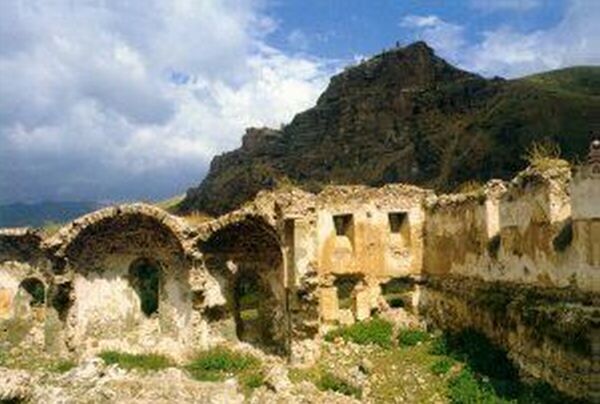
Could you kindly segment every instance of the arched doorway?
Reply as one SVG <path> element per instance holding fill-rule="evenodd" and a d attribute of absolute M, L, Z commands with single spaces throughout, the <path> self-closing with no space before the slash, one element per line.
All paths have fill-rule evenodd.
<path fill-rule="evenodd" d="M 282 251 L 278 237 L 274 229 L 258 217 L 247 217 L 242 220 L 230 224 L 218 230 L 199 246 L 205 256 L 205 261 L 209 272 L 219 279 L 224 288 L 223 294 L 228 300 L 226 309 L 235 322 L 235 329 L 238 339 L 254 344 L 271 352 L 283 354 L 289 352 L 289 317 L 286 299 L 287 293 Z"/>
<path fill-rule="evenodd" d="M 157 262 L 147 258 L 141 258 L 136 260 L 130 265 L 129 272 L 129 281 L 139 298 L 141 311 L 148 317 L 158 313 L 159 307 L 160 267 Z"/>

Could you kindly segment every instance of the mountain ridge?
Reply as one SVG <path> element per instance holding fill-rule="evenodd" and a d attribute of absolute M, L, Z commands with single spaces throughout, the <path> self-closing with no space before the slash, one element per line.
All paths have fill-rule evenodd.
<path fill-rule="evenodd" d="M 215 157 L 205 178 L 198 187 L 190 188 L 179 207 L 180 212 L 201 211 L 211 214 L 220 214 L 237 207 L 263 189 L 270 189 L 290 182 L 315 193 L 328 183 L 380 185 L 392 182 L 405 182 L 447 191 L 466 181 L 482 181 L 493 177 L 508 178 L 524 167 L 521 157 L 533 141 L 550 140 L 559 144 L 568 159 L 585 153 L 594 121 L 600 121 L 599 67 L 584 67 L 543 73 L 514 80 L 490 79 L 456 68 L 437 56 L 427 44 L 418 42 L 406 47 L 387 51 L 333 76 L 327 88 L 318 99 L 315 106 L 297 114 L 290 123 L 279 129 L 263 128 L 247 128 L 240 148 Z"/>

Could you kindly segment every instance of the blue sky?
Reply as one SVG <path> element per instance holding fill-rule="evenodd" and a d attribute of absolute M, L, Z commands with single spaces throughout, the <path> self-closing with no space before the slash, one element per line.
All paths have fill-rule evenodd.
<path fill-rule="evenodd" d="M 383 48 L 399 41 L 404 44 L 412 42 L 419 37 L 418 32 L 401 24 L 402 19 L 408 16 L 436 16 L 448 22 L 465 26 L 465 40 L 474 43 L 480 41 L 483 32 L 496 30 L 506 25 L 522 33 L 529 33 L 536 30 L 547 29 L 559 23 L 563 16 L 567 2 L 562 0 L 510 0 L 506 1 L 482 0 L 403 0 L 309 0 L 305 1 L 283 1 L 275 2 L 269 12 L 282 28 L 274 32 L 271 39 L 276 46 L 299 51 L 306 51 L 321 57 L 346 59 L 355 55 L 368 55 L 379 52 Z M 296 42 L 293 38 L 302 38 Z"/>
<path fill-rule="evenodd" d="M 246 126 L 277 126 L 290 120 L 298 112 L 312 106 L 329 81 L 330 76 L 348 64 L 400 43 L 425 40 L 443 57 L 462 68 L 488 76 L 498 75 L 510 78 L 571 65 L 600 65 L 600 0 L 140 0 L 4 0 L 0 2 L 0 203 L 47 200 L 151 200 L 178 194 L 201 181 L 214 155 L 238 147 Z"/>

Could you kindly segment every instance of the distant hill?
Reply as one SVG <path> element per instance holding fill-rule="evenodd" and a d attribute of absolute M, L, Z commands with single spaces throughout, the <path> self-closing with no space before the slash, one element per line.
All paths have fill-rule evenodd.
<path fill-rule="evenodd" d="M 17 203 L 4 205 L 0 205 L 0 227 L 20 227 L 24 226 L 41 227 L 53 223 L 63 223 L 100 208 L 104 205 L 96 202 L 41 202 L 32 204 L 22 203 Z"/>
<path fill-rule="evenodd" d="M 382 53 L 333 77 L 314 107 L 296 115 L 291 123 L 279 129 L 248 129 L 242 141 L 242 148 L 214 157 L 207 175 L 199 186 L 190 189 L 178 209 L 183 212 L 198 210 L 211 214 L 221 214 L 252 198 L 258 191 L 291 183 L 315 192 L 327 184 L 358 184 L 379 185 L 391 182 L 408 182 L 446 192 L 469 180 L 484 181 L 491 178 L 509 178 L 525 166 L 523 155 L 532 142 L 546 140 L 558 143 L 566 159 L 582 157 L 586 152 L 590 139 L 590 131 L 600 125 L 600 67 L 577 67 L 539 74 L 515 80 L 489 79 L 458 69 L 437 56 L 424 42 Z"/>

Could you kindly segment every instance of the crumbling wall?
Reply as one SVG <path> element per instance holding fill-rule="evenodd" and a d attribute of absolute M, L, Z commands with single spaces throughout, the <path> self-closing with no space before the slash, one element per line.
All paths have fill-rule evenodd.
<path fill-rule="evenodd" d="M 88 215 L 64 229 L 46 243 L 62 265 L 57 266 L 57 291 L 62 290 L 62 301 L 55 306 L 59 316 L 64 325 L 64 337 L 67 347 L 72 350 L 84 351 L 89 349 L 160 350 L 168 351 L 172 354 L 182 351 L 191 338 L 190 320 L 191 306 L 189 276 L 191 261 L 186 254 L 183 242 L 183 224 L 175 223 L 178 227 L 173 226 L 172 220 L 161 211 L 146 205 L 129 205 L 102 210 Z M 145 313 L 142 309 L 142 297 L 137 286 L 132 267 L 141 260 L 147 260 L 156 271 L 158 278 L 157 313 Z"/>
<path fill-rule="evenodd" d="M 423 272 L 427 279 L 419 300 L 420 312 L 432 325 L 454 331 L 470 327 L 482 332 L 506 349 L 524 373 L 543 379 L 567 393 L 579 397 L 591 397 L 594 371 L 591 359 L 598 354 L 594 339 L 594 313 L 600 304 L 600 235 L 597 231 L 600 177 L 594 177 L 585 167 L 572 178 L 569 164 L 561 161 L 550 161 L 544 166 L 530 167 L 508 183 L 490 182 L 481 191 L 463 195 L 450 195 L 431 198 L 426 204 L 425 255 Z"/>
<path fill-rule="evenodd" d="M 40 247 L 41 237 L 39 233 L 27 228 L 19 229 L 4 229 L 0 231 L 0 340 L 2 344 L 8 344 L 12 346 L 23 345 L 30 347 L 40 348 L 44 346 L 44 322 L 46 314 L 47 287 L 51 281 L 51 276 L 49 270 L 50 264 Z"/>
<path fill-rule="evenodd" d="M 320 287 L 320 308 L 322 320 L 326 322 L 340 322 L 345 323 L 366 319 L 379 307 L 381 300 L 381 284 L 395 278 L 418 276 L 421 272 L 423 256 L 423 225 L 425 218 L 422 206 L 424 199 L 431 193 L 416 187 L 401 185 L 389 185 L 377 189 L 365 187 L 328 187 L 318 196 L 316 232 L 318 251 L 317 264 L 319 269 Z M 356 279 L 355 286 L 350 294 L 351 303 L 350 308 L 342 309 L 339 282 L 348 277 Z"/>
<path fill-rule="evenodd" d="M 571 214 L 570 188 L 580 187 L 576 181 L 571 182 L 570 168 L 566 163 L 556 162 L 557 166 L 545 171 L 531 168 L 523 172 L 509 183 L 493 182 L 487 184 L 481 191 L 469 194 L 445 195 L 431 199 L 426 206 L 426 245 L 423 272 L 428 275 L 439 275 L 450 274 L 476 277 L 491 281 L 500 280 L 538 285 L 542 287 L 576 285 L 583 290 L 592 290 L 599 279 L 594 267 L 594 259 L 586 260 L 585 256 L 593 256 L 596 243 L 592 243 L 595 219 Z M 587 204 L 598 205 L 586 196 Z"/>
<path fill-rule="evenodd" d="M 539 287 L 513 282 L 490 282 L 468 277 L 450 275 L 429 280 L 420 297 L 422 312 L 428 323 L 450 332 L 457 332 L 470 328 L 483 333 L 496 344 L 503 347 L 524 375 L 545 381 L 572 396 L 591 398 L 597 383 L 595 366 L 595 324 L 597 320 L 595 312 L 600 304 L 599 295 L 573 288 Z"/>
<path fill-rule="evenodd" d="M 241 339 L 254 343 L 278 353 L 288 352 L 289 348 L 289 313 L 287 305 L 288 292 L 282 247 L 276 230 L 260 217 L 247 215 L 223 223 L 206 238 L 198 240 L 198 249 L 203 252 L 205 272 L 204 276 L 205 294 L 201 310 L 216 338 Z M 258 299 L 257 318 L 249 319 L 243 309 L 239 294 L 239 282 L 252 277 L 257 283 L 254 298 Z"/>

